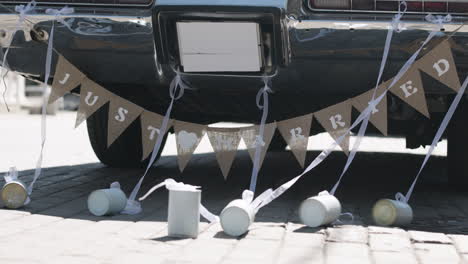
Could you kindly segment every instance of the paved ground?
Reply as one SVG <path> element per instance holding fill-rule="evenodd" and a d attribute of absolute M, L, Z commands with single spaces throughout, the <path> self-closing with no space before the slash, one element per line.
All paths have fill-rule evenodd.
<path fill-rule="evenodd" d="M 106 187 L 114 180 L 120 181 L 127 194 L 143 171 L 106 168 L 98 163 L 87 141 L 85 126 L 73 130 L 74 114 L 66 113 L 49 119 L 44 176 L 38 183 L 30 205 L 21 210 L 0 209 L 0 263 L 399 263 L 463 263 L 468 261 L 468 194 L 453 192 L 446 187 L 445 157 L 444 144 L 437 151 L 438 156 L 432 158 L 411 202 L 415 213 L 415 221 L 407 229 L 374 227 L 369 215 L 373 203 L 380 198 L 390 198 L 398 191 L 406 191 L 423 157 L 419 154 L 404 153 L 403 140 L 370 138 L 365 143 L 366 152 L 359 153 L 353 166 L 337 193 L 346 212 L 353 212 L 355 219 L 353 225 L 330 226 L 318 229 L 307 228 L 300 224 L 296 210 L 302 200 L 332 186 L 345 162 L 344 154 L 337 152 L 283 196 L 260 211 L 249 233 L 239 239 L 225 236 L 218 224 L 211 225 L 205 222 L 201 224 L 202 231 L 197 239 L 175 239 L 167 237 L 167 191 L 160 191 L 144 202 L 144 213 L 134 216 L 93 217 L 86 209 L 86 197 L 93 190 Z M 168 177 L 203 186 L 203 204 L 217 214 L 231 200 L 237 198 L 248 184 L 252 162 L 246 151 L 239 151 L 229 178 L 224 181 L 208 142 L 204 142 L 182 175 L 178 171 L 172 137 L 158 167 L 152 169 L 143 190 Z M 20 114 L 1 114 L 0 119 L 0 172 L 4 172 L 13 164 L 20 169 L 20 178 L 27 182 L 31 179 L 39 147 L 39 117 Z M 281 184 L 301 171 L 291 152 L 273 152 L 268 154 L 260 174 L 259 191 Z M 312 160 L 327 140 L 327 136 L 312 137 L 308 161 Z M 374 153 L 375 148 L 390 149 L 396 153 Z M 423 153 L 422 149 L 411 153 Z"/>

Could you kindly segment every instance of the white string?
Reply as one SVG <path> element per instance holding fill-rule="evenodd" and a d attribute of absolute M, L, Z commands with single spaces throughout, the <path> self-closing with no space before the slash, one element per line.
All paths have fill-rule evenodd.
<path fill-rule="evenodd" d="M 23 27 L 26 17 L 26 15 L 34 10 L 36 6 L 36 2 L 34 0 L 25 5 L 19 5 L 15 6 L 15 11 L 19 13 L 18 21 L 13 32 L 11 32 L 11 41 L 12 41 L 14 37 L 19 30 L 22 25 Z M 3 81 L 4 86 L 5 86 L 3 94 L 3 100 L 8 112 L 9 112 L 9 108 L 5 98 L 5 95 L 7 91 L 7 85 L 4 79 L 9 70 L 9 66 L 7 62 L 7 56 L 9 52 L 11 44 L 11 42 L 3 55 L 3 57 L 1 69 L 2 73 L 1 73 Z M 5 70 L 5 74 L 3 74 L 3 70 Z"/>
<path fill-rule="evenodd" d="M 424 160 L 417 174 L 406 195 L 407 196 L 403 196 L 400 192 L 396 194 L 396 199 L 403 202 L 408 203 L 414 190 L 414 188 L 426 164 L 435 148 L 435 147 L 441 138 L 455 111 L 457 107 L 465 92 L 466 88 L 468 84 L 468 76 L 464 82 L 462 86 L 457 93 L 455 98 L 449 108 L 439 128 L 438 129 L 430 147 L 427 152 Z"/>
<path fill-rule="evenodd" d="M 259 135 L 256 135 L 255 146 L 255 152 L 254 157 L 253 168 L 251 178 L 250 187 L 249 189 L 253 192 L 255 192 L 257 181 L 260 164 L 260 160 L 262 151 L 262 148 L 266 148 L 264 140 L 264 135 L 265 125 L 268 114 L 269 103 L 268 98 L 268 93 L 272 91 L 269 86 L 268 81 L 269 83 L 269 78 L 263 78 L 264 83 L 264 87 L 258 92 L 256 98 L 256 102 L 257 106 L 262 112 L 261 122 L 259 128 Z M 263 99 L 263 104 L 260 103 L 262 97 Z"/>
<path fill-rule="evenodd" d="M 69 14 L 74 12 L 73 8 L 65 7 L 59 10 L 55 9 L 47 9 L 46 13 L 54 14 L 55 18 L 52 22 L 52 26 L 48 42 L 46 58 L 45 70 L 45 74 L 43 94 L 42 100 L 41 119 L 41 148 L 39 157 L 37 161 L 34 175 L 33 180 L 28 187 L 28 195 L 32 195 L 33 188 L 35 183 L 40 176 L 41 175 L 42 165 L 44 147 L 46 142 L 46 124 L 47 106 L 50 94 L 50 87 L 48 86 L 48 82 L 50 75 L 51 66 L 52 60 L 53 42 L 54 34 L 55 21 L 64 21 L 61 18 L 62 15 Z"/>
<path fill-rule="evenodd" d="M 410 58 L 403 66 L 394 78 L 390 85 L 382 92 L 382 94 L 375 99 L 370 101 L 368 106 L 364 109 L 347 131 L 334 142 L 327 148 L 320 153 L 302 173 L 274 190 L 272 194 L 264 200 L 259 209 L 264 206 L 265 206 L 280 196 L 285 192 L 293 185 L 303 176 L 309 172 L 323 162 L 329 155 L 345 138 L 350 132 L 366 118 L 371 114 L 373 110 L 381 101 L 386 95 L 389 89 L 398 81 L 414 62 L 416 58 L 419 54 L 425 45 L 436 35 L 437 31 L 432 31 L 420 47 Z"/>
<path fill-rule="evenodd" d="M 393 34 L 394 31 L 401 32 L 400 26 L 400 22 L 402 17 L 407 9 L 406 2 L 401 2 L 404 6 L 404 10 L 395 15 L 392 21 L 391 25 L 388 30 L 382 59 L 376 84 L 373 93 L 371 101 L 374 100 L 377 93 L 378 88 L 387 60 Z M 369 120 L 371 115 L 368 115 L 363 121 L 358 132 L 356 140 L 349 155 L 344 168 L 338 180 L 330 192 L 333 196 L 337 189 L 340 184 L 343 177 L 347 171 L 353 160 L 360 145 L 368 125 Z"/>
<path fill-rule="evenodd" d="M 170 190 L 185 191 L 192 192 L 199 191 L 200 187 L 182 183 L 183 182 L 177 182 L 170 178 L 152 187 L 146 194 L 139 198 L 139 202 L 144 200 L 151 194 L 158 189 L 162 187 L 166 187 L 166 189 Z M 210 212 L 200 203 L 200 215 L 201 215 L 211 223 L 219 222 L 219 217 L 215 215 Z"/>
<path fill-rule="evenodd" d="M 171 82 L 169 89 L 171 100 L 170 104 L 166 111 L 160 130 L 160 132 L 157 137 L 149 162 L 144 173 L 137 183 L 127 200 L 127 204 L 125 208 L 121 213 L 124 214 L 128 214 L 132 215 L 140 213 L 142 210 L 140 202 L 136 201 L 136 197 L 140 189 L 145 177 L 150 169 L 159 153 L 162 146 L 162 142 L 165 136 L 173 107 L 174 101 L 180 99 L 183 95 L 185 89 L 191 89 L 182 80 L 178 72 L 176 72 L 177 74 Z M 179 87 L 178 93 L 176 92 Z"/>

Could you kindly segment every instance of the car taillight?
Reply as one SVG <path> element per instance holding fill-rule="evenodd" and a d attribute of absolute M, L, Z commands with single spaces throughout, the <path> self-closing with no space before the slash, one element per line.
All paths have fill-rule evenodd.
<path fill-rule="evenodd" d="M 374 11 L 388 11 L 393 12 L 398 11 L 401 1 L 397 0 L 309 0 L 310 7 L 311 9 L 332 10 L 342 10 L 357 11 L 361 10 Z M 461 13 L 468 12 L 468 0 L 434 1 L 427 0 L 423 1 L 406 1 L 407 7 L 407 11 L 411 12 L 440 13 Z"/>

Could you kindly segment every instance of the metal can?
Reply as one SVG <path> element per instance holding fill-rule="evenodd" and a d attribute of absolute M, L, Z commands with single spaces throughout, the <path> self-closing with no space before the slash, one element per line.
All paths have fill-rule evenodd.
<path fill-rule="evenodd" d="M 22 182 L 18 180 L 14 180 L 14 181 L 9 182 L 4 185 L 1 192 L 1 197 L 5 207 L 12 209 L 16 209 L 21 207 L 24 206 L 27 200 L 28 196 L 26 185 Z"/>

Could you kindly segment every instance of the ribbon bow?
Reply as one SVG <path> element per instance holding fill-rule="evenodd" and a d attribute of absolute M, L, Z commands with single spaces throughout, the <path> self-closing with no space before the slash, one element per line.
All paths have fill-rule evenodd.
<path fill-rule="evenodd" d="M 143 201 L 145 199 L 152 193 L 158 189 L 164 186 L 169 190 L 186 191 L 192 191 L 190 192 L 199 191 L 200 187 L 182 183 L 183 182 L 177 182 L 173 179 L 169 178 L 153 187 L 143 196 L 139 198 L 139 201 Z M 215 215 L 210 212 L 200 203 L 200 214 L 211 223 L 219 222 L 219 217 Z M 133 202 L 137 203 L 136 201 Z"/>
<path fill-rule="evenodd" d="M 174 78 L 171 82 L 170 87 L 170 97 L 175 100 L 177 100 L 181 98 L 183 96 L 185 89 L 194 90 L 180 77 L 182 76 L 178 73 L 180 72 L 176 72 L 176 76 Z M 177 88 L 180 88 L 179 92 L 178 90 L 177 92 Z"/>
<path fill-rule="evenodd" d="M 165 186 L 168 190 L 189 191 L 198 191 L 200 187 L 182 183 L 183 182 L 177 182 L 171 178 L 169 178 L 151 188 L 147 193 L 138 199 L 139 201 L 143 201 L 144 200 L 151 194 L 158 189 Z"/>
<path fill-rule="evenodd" d="M 407 10 L 407 5 L 405 1 L 401 1 L 403 2 L 400 2 L 398 13 L 396 14 L 392 20 L 391 27 L 392 25 L 393 30 L 399 33 L 403 30 L 402 29 L 401 19 L 406 12 Z M 403 11 L 401 11 L 401 7 L 404 6 Z"/>
<path fill-rule="evenodd" d="M 433 14 L 429 14 L 425 17 L 426 21 L 436 24 L 437 24 L 439 25 L 439 29 L 442 29 L 444 23 L 447 23 L 452 21 L 452 16 L 449 14 L 445 16 L 438 15 L 436 16 L 431 15 Z"/>
<path fill-rule="evenodd" d="M 30 2 L 25 6 L 26 5 L 19 5 L 15 6 L 15 11 L 19 13 L 19 23 L 25 22 L 24 21 L 27 13 L 28 13 L 32 12 L 35 8 L 37 4 L 34 0 Z"/>
<path fill-rule="evenodd" d="M 66 6 L 61 9 L 46 9 L 45 13 L 49 15 L 55 16 L 55 20 L 59 21 L 61 23 L 67 27 L 67 28 L 71 29 L 70 25 L 62 18 L 62 16 L 67 15 L 74 13 L 74 8 L 71 8 Z"/>

